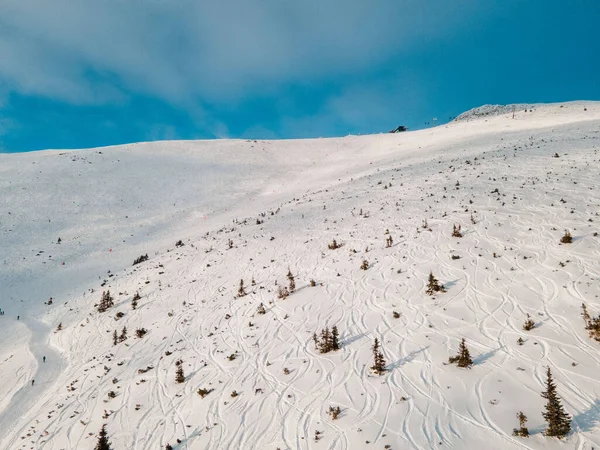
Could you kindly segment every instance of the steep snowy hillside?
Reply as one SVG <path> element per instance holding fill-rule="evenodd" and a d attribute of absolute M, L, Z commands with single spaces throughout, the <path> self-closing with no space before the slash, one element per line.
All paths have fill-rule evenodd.
<path fill-rule="evenodd" d="M 574 102 L 506 111 L 416 132 L 385 135 L 294 141 L 162 142 L 77 151 L 50 151 L 0 156 L 0 230 L 2 254 L 0 269 L 0 343 L 0 449 L 94 449 L 103 423 L 115 449 L 263 449 L 598 448 L 600 444 L 600 348 L 582 315 L 582 303 L 589 314 L 588 325 L 600 315 L 600 103 Z M 570 434 L 563 440 L 543 436 L 546 368 L 551 367 L 563 405 L 572 418 Z M 341 349 L 321 354 L 312 334 L 336 326 Z M 448 364 L 464 338 L 473 360 L 471 369 Z M 372 370 L 374 339 L 380 341 L 385 370 L 379 375 Z M 527 416 L 530 437 L 513 437 L 519 410 Z M 445 292 L 426 293 L 430 272 L 442 283 Z M 102 293 L 109 291 L 114 303 L 100 313 Z M 133 266 L 134 259 L 147 254 L 149 259 Z M 567 229 L 573 242 L 561 243 Z M 529 317 L 534 328 L 522 328 Z"/>

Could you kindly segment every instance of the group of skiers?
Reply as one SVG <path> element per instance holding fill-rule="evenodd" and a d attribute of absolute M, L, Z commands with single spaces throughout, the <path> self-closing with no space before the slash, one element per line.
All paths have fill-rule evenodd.
<path fill-rule="evenodd" d="M 31 385 L 34 386 L 35 380 L 36 379 L 32 379 L 31 381 Z M 45 364 L 46 360 L 46 356 L 43 356 L 43 361 Z"/>

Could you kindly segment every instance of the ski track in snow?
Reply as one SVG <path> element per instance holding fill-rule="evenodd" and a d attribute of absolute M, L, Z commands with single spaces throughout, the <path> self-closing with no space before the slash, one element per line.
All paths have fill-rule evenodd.
<path fill-rule="evenodd" d="M 0 356 L 4 401 L 0 415 L 0 449 L 93 449 L 101 425 L 105 422 L 115 448 L 158 449 L 169 443 L 176 449 L 322 449 L 409 448 L 591 449 L 600 447 L 600 344 L 589 338 L 581 318 L 582 302 L 595 317 L 600 311 L 600 233 L 600 104 L 577 102 L 534 107 L 531 113 L 504 114 L 405 134 L 299 141 L 219 141 L 215 143 L 159 143 L 70 152 L 40 152 L 24 155 L 0 155 L 0 187 L 13 195 L 0 210 L 6 256 L 1 267 L 4 347 Z M 542 396 L 546 367 L 551 366 L 565 407 L 573 416 L 573 433 L 564 442 L 543 437 Z M 335 324 L 340 331 L 341 351 L 323 354 L 314 349 L 312 334 Z M 464 336 L 476 364 L 469 371 L 445 364 Z M 380 338 L 388 369 L 382 377 L 371 373 L 373 338 Z M 51 190 L 71 188 L 72 204 L 53 211 Z M 530 439 L 512 437 L 520 409 L 529 417 Z M 277 299 L 277 285 L 285 285 L 288 267 L 294 274 L 297 288 L 287 299 Z M 430 269 L 448 290 L 431 298 L 424 293 Z M 103 314 L 94 309 L 104 289 L 110 289 L 116 305 Z M 175 361 L 182 359 L 186 382 L 175 383 Z M 127 327 L 128 339 L 113 346 L 112 333 Z M 35 192 L 42 203 L 26 202 L 18 189 Z M 574 244 L 558 244 L 565 229 L 572 230 Z M 143 180 L 163 173 L 171 175 L 155 186 Z M 96 199 L 77 178 L 85 175 L 85 184 L 103 191 Z M 537 323 L 532 331 L 521 329 L 527 314 Z M 462 225 L 463 238 L 451 238 L 452 224 Z M 150 260 L 132 267 L 131 260 L 147 252 Z M 340 419 L 331 420 L 329 406 L 341 406 Z M 142 296 L 136 311 L 129 306 L 136 291 Z M 244 280 L 247 296 L 236 297 L 240 279 Z M 333 251 L 326 247 L 334 238 L 344 246 Z M 213 389 L 204 399 L 197 394 L 198 388 Z M 45 186 L 58 173 L 68 178 Z M 149 330 L 142 339 L 135 336 L 136 328 Z M 256 314 L 259 303 L 265 304 L 266 315 Z M 386 249 L 387 229 L 395 242 Z M 133 175 L 126 165 L 139 160 Z M 107 184 L 101 174 L 116 172 Z M 40 305 L 53 295 L 53 306 Z M 364 258 L 370 269 L 359 269 Z M 181 237 L 184 247 L 172 246 Z"/>

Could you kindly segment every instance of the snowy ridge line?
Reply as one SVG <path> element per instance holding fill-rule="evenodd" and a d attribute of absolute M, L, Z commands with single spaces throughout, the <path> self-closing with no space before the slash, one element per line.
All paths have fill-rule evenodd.
<path fill-rule="evenodd" d="M 474 108 L 463 113 L 454 118 L 452 122 L 460 122 L 505 115 L 512 117 L 513 113 L 516 115 L 527 115 L 539 110 L 546 112 L 553 109 L 566 107 L 570 108 L 575 107 L 582 109 L 586 108 L 589 102 L 578 101 L 556 104 L 517 104 L 499 105 L 489 104 Z"/>

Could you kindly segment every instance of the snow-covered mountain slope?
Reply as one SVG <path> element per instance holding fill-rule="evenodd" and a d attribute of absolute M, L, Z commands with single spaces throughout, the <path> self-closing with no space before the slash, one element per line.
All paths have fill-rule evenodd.
<path fill-rule="evenodd" d="M 541 108 L 543 114 L 547 116 L 553 114 L 563 115 L 562 111 L 557 110 L 557 108 L 550 108 L 545 104 L 519 104 L 497 105 L 491 105 L 489 104 L 474 108 L 459 115 L 454 120 L 455 122 L 475 120 L 497 116 L 504 116 L 514 119 L 518 116 L 522 117 L 535 112 L 537 108 Z M 577 101 L 579 102 L 571 102 L 567 104 L 562 104 L 554 105 L 560 109 L 565 108 L 565 106 L 569 107 L 569 111 L 572 113 L 574 109 L 585 112 L 587 111 L 588 102 Z M 514 112 L 515 117 L 512 116 Z"/>
<path fill-rule="evenodd" d="M 50 151 L 0 156 L 1 309 L 0 348 L 0 449 L 93 449 L 103 423 L 115 448 L 160 449 L 169 443 L 174 449 L 563 448 L 589 449 L 600 446 L 600 343 L 590 338 L 581 315 L 583 302 L 592 316 L 600 315 L 600 193 L 600 104 L 587 102 L 533 106 L 532 110 L 511 112 L 416 132 L 387 135 L 294 141 L 159 142 L 77 151 Z M 544 437 L 543 392 L 547 366 L 552 369 L 566 410 L 573 415 L 572 433 L 563 441 Z M 321 355 L 315 348 L 312 335 L 335 325 L 340 333 L 341 350 Z M 446 364 L 464 337 L 475 362 L 470 370 Z M 379 338 L 388 369 L 380 377 L 371 371 L 373 339 Z M 518 410 L 527 414 L 531 438 L 512 437 Z M 430 270 L 447 290 L 430 297 L 424 292 Z M 102 314 L 96 310 L 103 290 L 110 290 L 115 304 Z M 277 288 L 288 285 L 288 269 L 295 277 L 296 291 L 279 300 Z M 528 332 L 521 328 L 529 313 L 536 326 Z M 184 372 L 184 383 L 174 380 L 179 359 Z M 560 244 L 565 228 L 573 234 L 572 244 Z M 332 421 L 329 406 L 341 408 L 340 417 Z M 460 225 L 463 237 L 451 237 L 453 225 Z M 147 254 L 150 260 L 131 266 L 135 257 Z M 131 305 L 135 292 L 142 296 L 135 310 Z M 247 295 L 237 296 L 241 278 Z M 329 250 L 334 239 L 343 247 Z M 124 327 L 128 338 L 118 341 Z M 136 338 L 137 328 L 148 332 Z M 210 391 L 203 399 L 196 391 Z"/>

